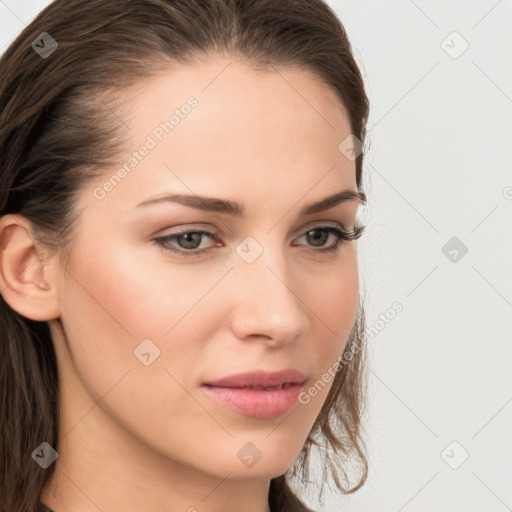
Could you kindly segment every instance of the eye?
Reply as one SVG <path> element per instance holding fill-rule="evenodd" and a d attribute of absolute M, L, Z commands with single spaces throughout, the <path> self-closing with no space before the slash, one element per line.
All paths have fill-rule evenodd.
<path fill-rule="evenodd" d="M 208 237 L 211 239 L 217 238 L 218 234 L 202 230 L 191 230 L 165 236 L 154 239 L 153 242 L 159 246 L 164 250 L 179 254 L 185 256 L 199 256 L 207 250 L 206 248 L 199 249 L 200 243 L 204 237 Z M 181 248 L 177 249 L 168 244 L 173 243 Z"/>
<path fill-rule="evenodd" d="M 168 235 L 154 239 L 153 243 L 160 247 L 164 250 L 185 257 L 194 256 L 198 257 L 212 248 L 200 248 L 204 237 L 219 241 L 220 233 L 201 230 L 185 230 L 181 232 Z M 330 226 L 317 226 L 308 230 L 296 240 L 306 238 L 306 244 L 313 248 L 313 252 L 328 252 L 337 251 L 343 242 L 358 239 L 363 233 L 366 226 L 356 225 L 352 231 L 346 231 L 340 227 Z M 332 235 L 334 238 L 334 244 L 323 247 Z M 218 248 L 224 244 L 220 242 L 216 244 Z"/>
<path fill-rule="evenodd" d="M 347 231 L 341 228 L 333 226 L 321 226 L 315 227 L 309 230 L 299 238 L 305 237 L 309 243 L 312 243 L 313 247 L 322 247 L 315 252 L 331 252 L 339 250 L 340 247 L 343 242 L 357 239 L 364 233 L 365 226 L 356 225 L 353 230 Z M 328 240 L 330 235 L 335 235 L 335 243 L 324 248 L 325 241 Z"/>

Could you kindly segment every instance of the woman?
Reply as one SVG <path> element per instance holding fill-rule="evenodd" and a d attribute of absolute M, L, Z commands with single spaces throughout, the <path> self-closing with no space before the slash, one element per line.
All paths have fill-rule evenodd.
<path fill-rule="evenodd" d="M 308 510 L 288 484 L 299 472 L 306 483 L 311 448 L 317 447 L 340 492 L 352 492 L 364 485 L 367 469 L 361 422 L 365 387 L 363 338 L 364 314 L 359 296 L 356 241 L 365 229 L 354 220 L 362 202 L 362 167 L 368 99 L 343 26 L 322 0 L 57 0 L 47 7 L 10 46 L 0 60 L 1 247 L 0 270 L 2 334 L 0 437 L 3 441 L 0 496 L 2 511 L 36 510 L 75 511 L 159 510 L 275 512 Z M 359 475 L 351 475 L 346 466 L 349 456 L 359 465 Z"/>

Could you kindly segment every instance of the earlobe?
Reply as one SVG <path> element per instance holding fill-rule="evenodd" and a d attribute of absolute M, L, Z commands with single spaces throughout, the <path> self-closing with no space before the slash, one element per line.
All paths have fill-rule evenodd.
<path fill-rule="evenodd" d="M 56 283 L 56 260 L 45 261 L 45 252 L 33 236 L 31 230 L 31 223 L 24 216 L 9 214 L 0 218 L 0 290 L 5 301 L 16 311 L 23 316 L 35 321 L 48 321 L 59 317 L 60 313 Z"/>

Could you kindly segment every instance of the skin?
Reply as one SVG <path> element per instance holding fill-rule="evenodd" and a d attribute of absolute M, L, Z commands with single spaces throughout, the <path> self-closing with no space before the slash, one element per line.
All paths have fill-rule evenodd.
<path fill-rule="evenodd" d="M 269 479 L 283 474 L 296 460 L 331 386 L 332 380 L 306 405 L 297 403 L 293 410 L 275 419 L 252 418 L 231 410 L 204 395 L 201 382 L 255 369 L 299 369 L 307 378 L 305 390 L 322 377 L 343 351 L 356 316 L 359 292 L 356 241 L 341 241 L 338 251 L 323 254 L 319 249 L 336 244 L 336 235 L 327 235 L 319 245 L 305 233 L 321 225 L 353 227 L 359 202 L 349 201 L 301 219 L 299 212 L 305 205 L 347 188 L 356 191 L 355 166 L 337 147 L 351 132 L 345 109 L 333 93 L 312 72 L 297 68 L 258 70 L 239 61 L 213 56 L 209 61 L 176 69 L 151 81 L 134 96 L 128 119 L 131 151 L 140 147 L 154 128 L 192 95 L 199 105 L 102 200 L 95 199 L 93 189 L 105 183 L 105 176 L 82 190 L 77 206 L 83 212 L 67 271 L 61 265 L 60 252 L 43 262 L 43 253 L 29 232 L 30 223 L 18 214 L 0 219 L 2 294 L 13 308 L 28 318 L 49 321 L 57 355 L 61 395 L 59 455 L 54 473 L 40 496 L 56 512 L 139 511 L 268 512 Z M 247 210 L 244 217 L 202 211 L 179 204 L 163 203 L 135 209 L 140 202 L 163 192 L 192 193 L 237 201 Z M 181 228 L 219 231 L 220 246 L 207 236 L 195 243 L 208 251 L 199 257 L 183 257 L 163 250 L 152 242 L 156 237 L 176 233 Z M 249 265 L 234 249 L 249 235 L 263 247 L 263 253 Z M 137 346 L 148 337 L 160 350 L 160 355 L 147 367 L 133 354 Z M 249 441 L 263 454 L 253 467 L 244 466 L 236 454 Z M 188 250 L 183 238 L 167 245 Z"/>

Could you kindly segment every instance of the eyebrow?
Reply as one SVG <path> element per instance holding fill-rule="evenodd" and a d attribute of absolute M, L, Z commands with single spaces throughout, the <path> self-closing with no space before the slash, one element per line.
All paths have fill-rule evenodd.
<path fill-rule="evenodd" d="M 237 216 L 243 216 L 245 212 L 244 206 L 237 202 L 213 197 L 195 195 L 173 194 L 167 194 L 149 198 L 136 206 L 137 208 L 160 203 L 176 203 L 206 211 L 220 213 Z M 302 208 L 300 212 L 300 216 L 306 216 L 326 210 L 344 202 L 357 200 L 361 204 L 365 205 L 367 201 L 366 195 L 362 192 L 345 189 L 335 194 L 309 204 Z"/>

